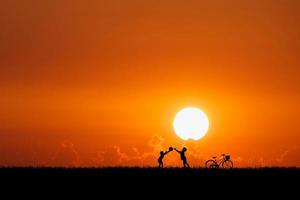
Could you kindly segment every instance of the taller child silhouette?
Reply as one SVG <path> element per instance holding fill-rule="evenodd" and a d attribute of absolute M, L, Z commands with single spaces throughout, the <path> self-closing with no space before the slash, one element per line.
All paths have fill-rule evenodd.
<path fill-rule="evenodd" d="M 188 165 L 187 159 L 185 155 L 185 153 L 187 150 L 187 148 L 185 147 L 183 147 L 182 151 L 180 151 L 175 148 L 175 149 L 180 155 L 180 157 L 183 162 L 183 167 L 185 168 L 187 168 L 185 167 L 190 168 L 189 163 Z"/>

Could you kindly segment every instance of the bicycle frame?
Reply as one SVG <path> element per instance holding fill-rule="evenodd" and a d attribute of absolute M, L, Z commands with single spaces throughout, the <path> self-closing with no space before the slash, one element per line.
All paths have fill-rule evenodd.
<path fill-rule="evenodd" d="M 224 163 L 226 160 L 224 155 L 221 159 L 217 160 L 218 159 L 213 159 L 217 166 L 221 166 L 223 162 Z"/>

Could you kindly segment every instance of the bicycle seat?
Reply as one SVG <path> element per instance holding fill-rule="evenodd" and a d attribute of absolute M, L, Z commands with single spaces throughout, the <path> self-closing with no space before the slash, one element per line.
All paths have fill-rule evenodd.
<path fill-rule="evenodd" d="M 215 155 L 214 157 L 211 158 L 216 159 Z"/>

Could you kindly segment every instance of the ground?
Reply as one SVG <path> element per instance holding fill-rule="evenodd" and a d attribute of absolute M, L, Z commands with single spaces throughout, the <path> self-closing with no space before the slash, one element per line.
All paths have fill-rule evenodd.
<path fill-rule="evenodd" d="M 298 191 L 296 182 L 300 179 L 300 168 L 244 168 L 227 170 L 198 168 L 187 169 L 175 168 L 160 169 L 156 168 L 83 168 L 38 168 L 29 167 L 25 168 L 0 168 L 0 177 L 1 181 L 6 183 L 7 188 L 25 187 L 36 188 L 44 186 L 42 189 L 50 189 L 52 193 L 58 190 L 69 191 L 74 194 L 74 192 L 89 190 L 104 194 L 112 189 L 116 190 L 115 196 L 120 191 L 124 191 L 130 193 L 130 195 L 143 191 L 147 194 L 153 194 L 163 192 L 170 194 L 186 195 L 199 192 L 202 194 L 209 191 L 218 192 L 216 193 L 225 192 L 234 193 L 238 190 L 252 194 L 256 191 L 268 191 L 268 193 L 283 192 L 284 187 L 288 189 L 287 194 Z M 115 194 L 109 192 L 110 196 Z"/>

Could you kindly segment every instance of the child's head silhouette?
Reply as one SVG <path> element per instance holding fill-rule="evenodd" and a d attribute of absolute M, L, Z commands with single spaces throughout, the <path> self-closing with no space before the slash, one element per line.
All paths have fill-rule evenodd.
<path fill-rule="evenodd" d="M 185 151 L 183 152 L 187 151 L 187 148 L 186 147 L 183 147 L 182 151 Z"/>

